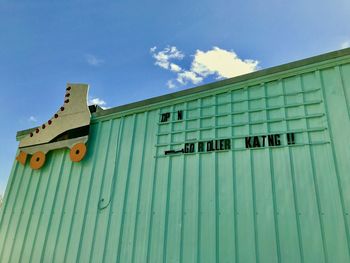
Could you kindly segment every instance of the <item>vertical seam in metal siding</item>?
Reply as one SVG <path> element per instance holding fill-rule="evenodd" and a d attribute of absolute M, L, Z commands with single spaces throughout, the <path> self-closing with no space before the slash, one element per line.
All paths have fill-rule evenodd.
<path fill-rule="evenodd" d="M 61 232 L 62 225 L 64 214 L 65 216 L 65 210 L 67 202 L 67 192 L 69 189 L 71 184 L 70 184 L 72 176 L 71 175 L 72 167 L 73 165 L 71 161 L 69 164 L 69 176 L 63 199 L 62 211 L 60 211 L 60 216 L 59 225 L 56 237 L 54 243 L 54 250 L 52 258 L 54 262 L 56 256 L 57 250 L 57 243 L 59 239 Z"/>
<path fill-rule="evenodd" d="M 296 192 L 295 173 L 294 166 L 294 162 L 293 155 L 292 155 L 290 147 L 288 147 L 288 151 L 290 164 L 291 177 L 292 181 L 293 197 L 295 213 L 295 218 L 297 225 L 298 241 L 300 257 L 301 262 L 304 262 L 303 245 L 302 240 L 301 229 L 299 213 L 299 209 L 298 198 Z M 282 90 L 283 98 L 283 104 L 286 105 L 286 104 L 285 84 L 283 79 L 281 79 L 280 82 Z M 287 130 L 289 130 L 289 124 L 287 120 L 285 122 Z M 287 119 L 287 115 L 286 108 L 284 108 L 284 111 L 285 119 Z"/>
<path fill-rule="evenodd" d="M 39 231 L 40 225 L 41 225 L 40 223 L 42 219 L 43 211 L 45 204 L 46 199 L 49 187 L 47 186 L 45 190 L 44 198 L 43 203 L 40 210 L 40 215 L 38 221 L 38 225 L 37 225 L 34 237 L 33 242 L 29 259 L 29 262 L 32 262 L 32 258 L 35 244 L 36 244 L 37 235 Z M 54 162 L 54 157 L 55 153 L 52 153 L 51 156 L 52 162 L 50 166 L 49 174 L 48 183 L 49 184 L 51 177 L 53 173 L 52 170 L 53 170 Z"/>
<path fill-rule="evenodd" d="M 154 193 L 155 185 L 157 174 L 158 159 L 155 157 L 155 162 L 153 174 L 152 190 L 151 200 L 150 217 L 148 235 L 147 249 L 146 256 L 146 262 L 149 263 L 150 261 L 150 250 L 152 234 L 153 221 L 154 213 L 153 208 L 154 210 Z M 159 138 L 158 134 L 160 130 L 160 125 L 158 123 L 156 142 L 157 146 L 159 142 Z M 156 146 L 155 149 L 155 153 L 154 157 L 158 155 L 158 150 Z M 157 115 L 158 117 L 159 115 L 160 117 L 161 111 L 159 108 Z"/>
<path fill-rule="evenodd" d="M 183 261 L 183 251 L 184 239 L 183 241 L 184 235 L 184 216 L 185 210 L 184 212 L 185 206 L 185 202 L 186 194 L 185 196 L 186 178 L 186 166 L 187 160 L 185 155 L 183 155 L 183 172 L 182 177 L 183 175 L 182 188 L 182 196 L 181 213 L 182 211 L 181 218 L 181 224 L 180 243 L 180 248 L 179 263 L 182 263 Z M 185 102 L 185 110 L 184 108 L 185 114 L 185 120 L 189 119 L 188 118 L 188 102 Z M 188 121 L 185 121 L 184 125 L 184 129 L 187 130 L 188 125 Z M 186 132 L 185 134 L 185 141 L 186 139 Z"/>
<path fill-rule="evenodd" d="M 269 157 L 270 170 L 271 180 L 272 193 L 273 201 L 273 212 L 275 229 L 275 233 L 277 252 L 277 258 L 278 262 L 281 262 L 280 243 L 279 234 L 279 230 L 278 211 L 276 198 L 275 179 L 274 169 L 273 162 L 273 157 L 270 146 L 268 149 Z M 267 108 L 268 107 L 267 98 L 267 94 L 266 85 L 264 82 L 263 86 L 265 98 L 265 107 Z M 270 130 L 269 123 L 266 123 L 267 133 L 268 134 L 270 134 Z M 266 116 L 266 120 L 268 120 L 270 116 L 269 117 L 269 113 L 266 109 L 265 112 Z"/>
<path fill-rule="evenodd" d="M 121 145 L 122 137 L 123 137 L 125 117 L 121 117 L 120 120 L 119 128 L 118 132 L 117 145 L 118 148 L 115 162 L 114 163 L 113 172 L 113 176 L 111 184 L 110 196 L 111 202 L 110 204 L 111 208 L 109 213 L 109 217 L 108 219 L 106 235 L 104 244 L 104 249 L 103 253 L 102 262 L 105 262 L 106 254 L 107 252 L 106 247 L 108 246 L 107 242 L 108 242 L 110 223 L 111 225 L 111 220 L 113 213 L 112 209 L 114 194 L 116 186 L 115 187 L 117 176 L 117 171 L 116 167 L 119 165 L 121 149 Z"/>
<path fill-rule="evenodd" d="M 336 158 L 334 145 L 333 138 L 332 129 L 329 122 L 329 116 L 328 107 L 325 94 L 323 80 L 321 72 L 318 70 L 317 72 L 316 70 L 316 75 L 321 85 L 321 87 L 326 115 L 326 119 L 331 143 L 332 154 L 334 162 L 336 174 L 337 182 L 339 190 L 340 199 L 342 208 L 342 213 L 346 232 L 348 251 L 350 251 L 350 243 L 349 228 L 346 216 L 345 215 L 345 208 L 343 196 L 343 191 L 340 180 L 339 175 L 338 165 L 337 158 Z"/>
<path fill-rule="evenodd" d="M 62 160 L 60 165 L 59 174 L 59 178 L 57 182 L 55 191 L 54 198 L 52 202 L 52 209 L 50 215 L 49 220 L 46 231 L 44 241 L 44 246 L 42 250 L 40 262 L 43 262 L 44 260 L 44 255 L 46 251 L 46 248 L 48 235 L 50 231 L 51 223 L 53 216 L 54 212 L 54 208 L 56 204 L 57 193 L 61 182 L 62 174 L 62 169 L 64 165 L 65 161 L 66 152 L 64 151 L 62 154 Z"/>
<path fill-rule="evenodd" d="M 41 251 L 41 258 L 45 252 L 46 242 L 47 237 L 49 230 L 50 221 L 53 213 L 53 211 L 51 211 L 49 220 L 46 231 L 45 235 L 45 239 L 43 245 L 43 249 Z M 48 186 L 45 193 L 45 202 L 43 204 L 42 209 L 44 208 L 46 200 L 47 192 L 48 192 L 47 189 L 49 188 Z M 64 152 L 62 155 L 61 166 L 64 159 Z M 39 227 L 38 227 L 36 231 L 36 234 L 35 239 L 36 241 L 38 231 Z M 42 215 L 40 215 L 39 223 L 42 219 Z M 54 200 L 52 200 L 52 208 L 54 205 Z M 58 178 L 57 184 L 58 184 L 59 180 Z M 49 179 L 50 180 L 51 178 L 51 174 Z M 35 243 L 33 246 L 33 250 L 34 248 Z M 55 196 L 56 194 L 56 192 L 58 191 L 55 191 Z M 31 255 L 33 252 L 32 250 Z M 57 190 L 57 186 L 56 187 Z M 60 177 L 60 174 L 59 175 Z M 32 255 L 31 256 L 32 258 Z"/>
<path fill-rule="evenodd" d="M 26 229 L 25 231 L 23 243 L 20 251 L 20 255 L 19 262 L 22 262 L 23 250 L 25 246 L 27 238 L 28 233 L 28 229 L 32 219 L 33 212 L 33 208 L 36 203 L 37 199 L 38 190 L 40 187 L 42 179 L 42 170 L 40 170 L 39 173 L 38 178 L 39 176 L 39 181 L 35 190 L 35 193 L 33 199 L 32 205 L 30 211 L 31 211 L 30 214 L 27 225 L 26 224 Z M 52 157 L 50 161 L 50 165 L 49 172 L 52 168 L 53 164 Z"/>
<path fill-rule="evenodd" d="M 219 253 L 220 238 L 219 235 L 219 195 L 218 174 L 218 158 L 216 150 L 214 153 L 214 159 L 215 163 L 214 167 L 215 179 L 214 193 L 215 203 L 215 238 L 216 242 L 215 249 L 215 254 L 216 262 L 220 262 Z M 214 110 L 215 114 L 214 121 L 214 126 L 217 127 L 217 119 L 218 109 L 217 102 L 217 95 L 214 95 Z M 218 129 L 214 128 L 214 138 L 218 138 Z"/>
<path fill-rule="evenodd" d="M 250 163 L 251 171 L 250 169 L 251 175 L 252 194 L 253 208 L 253 212 L 254 228 L 255 252 L 256 262 L 258 263 L 259 261 L 259 255 L 258 238 L 257 219 L 258 213 L 256 209 L 256 191 L 255 180 L 254 169 L 253 154 L 251 150 L 249 152 L 250 159 Z M 246 89 L 248 101 L 247 99 L 248 109 L 248 133 L 250 137 L 251 135 L 251 128 L 250 121 L 251 123 L 250 110 L 250 94 L 249 87 Z"/>
<path fill-rule="evenodd" d="M 168 236 L 169 220 L 169 209 L 170 189 L 171 185 L 172 167 L 172 159 L 173 158 L 169 157 L 168 162 L 169 162 L 168 169 L 167 178 L 168 176 L 167 183 L 167 188 L 166 207 L 165 211 L 164 228 L 163 247 L 163 262 L 166 262 L 167 254 L 167 240 Z M 170 137 L 172 137 L 171 134 Z"/>
<path fill-rule="evenodd" d="M 335 67 L 337 72 L 339 76 L 341 86 L 344 94 L 346 107 L 347 107 L 348 115 L 349 120 L 350 118 L 350 107 L 348 97 L 346 92 L 345 87 L 343 76 L 343 72 L 341 67 L 339 66 L 337 66 Z"/>
<path fill-rule="evenodd" d="M 346 234 L 347 238 L 349 252 L 350 250 L 350 238 L 349 227 L 347 219 L 345 213 L 345 204 L 341 182 L 338 171 L 337 172 L 337 182 L 340 194 L 340 198 L 341 202 L 343 216 L 346 230 Z M 341 83 L 346 102 L 346 104 L 348 112 L 348 116 L 350 119 L 350 107 L 348 97 L 346 92 L 345 85 L 343 77 L 343 72 L 342 67 L 338 66 L 336 67 L 339 73 L 339 76 L 341 80 Z M 333 145 L 332 143 L 332 148 L 333 156 L 334 158 L 334 152 Z M 328 122 L 328 110 L 327 112 L 327 124 Z M 329 129 L 330 131 L 332 130 L 330 129 Z"/>
<path fill-rule="evenodd" d="M 328 262 L 328 256 L 325 238 L 324 224 L 322 215 L 323 215 L 320 196 L 319 192 L 317 176 L 316 175 L 315 168 L 314 166 L 315 160 L 313 152 L 311 148 L 312 144 L 307 146 L 310 156 L 311 160 L 312 174 L 314 179 L 314 183 L 316 194 L 318 209 L 319 218 L 320 222 L 321 230 L 323 245 L 325 256 L 325 261 Z M 301 75 L 297 76 L 298 80 L 299 80 L 302 91 L 304 91 L 304 84 Z M 307 113 L 305 106 L 305 96 L 303 92 L 302 94 L 304 107 L 303 105 L 304 113 L 305 116 Z M 307 131 L 309 129 L 309 124 L 307 118 L 306 121 L 305 119 Z M 309 144 L 310 142 L 310 134 L 311 133 L 307 132 L 308 142 Z"/>
<path fill-rule="evenodd" d="M 22 181 L 24 177 L 25 171 L 25 166 L 23 166 L 23 168 L 20 179 L 19 179 L 20 181 L 18 185 L 17 191 L 16 191 L 13 204 L 11 210 L 10 210 L 11 212 L 8 225 L 7 224 L 6 230 L 4 236 L 4 242 L 1 249 L 0 254 L 0 262 L 2 262 L 2 258 L 3 256 L 4 250 L 6 243 L 8 233 L 14 212 L 14 207 L 16 207 L 16 206 L 18 195 Z M 6 205 L 6 211 L 8 208 L 8 204 L 4 204 Z M 8 194 L 10 194 L 9 192 Z M 1 223 L 3 223 L 2 221 Z"/>
<path fill-rule="evenodd" d="M 106 165 L 108 158 L 108 153 L 110 148 L 111 142 L 110 144 L 111 139 L 111 135 L 113 128 L 114 121 L 111 119 L 107 122 L 109 122 L 109 127 L 108 131 L 107 144 L 106 151 L 105 153 L 103 166 L 101 174 L 102 176 L 102 180 L 99 191 L 99 203 L 101 199 L 101 194 L 104 186 L 104 182 L 106 177 L 105 171 Z M 100 211 L 98 209 L 96 213 L 94 228 L 93 231 L 93 241 L 92 239 L 90 250 L 88 251 L 89 255 L 88 260 L 89 258 L 89 262 L 91 262 L 92 258 L 91 254 L 95 247 L 96 235 L 96 231 L 99 220 L 99 215 Z M 108 202 L 109 202 L 109 200 L 105 200 Z"/>
<path fill-rule="evenodd" d="M 102 122 L 98 122 L 97 126 L 96 137 L 96 143 L 94 148 L 95 150 L 95 154 L 92 159 L 91 161 L 93 164 L 91 172 L 89 176 L 90 176 L 89 187 L 87 194 L 88 194 L 86 201 L 84 212 L 84 216 L 83 223 L 81 229 L 81 233 L 82 233 L 80 237 L 78 249 L 77 254 L 76 261 L 80 261 L 80 259 L 82 248 L 82 243 L 84 239 L 85 227 L 88 213 L 88 209 L 91 196 L 91 191 L 93 183 L 93 178 L 95 170 L 96 165 L 95 161 L 97 158 L 97 153 L 99 148 L 100 142 L 100 134 L 102 127 Z"/>
<path fill-rule="evenodd" d="M 12 192 L 13 185 L 16 178 L 15 179 L 18 169 L 19 163 L 16 161 L 14 161 L 11 172 L 11 174 L 8 185 L 9 187 L 6 188 L 5 195 L 3 202 L 3 206 L 0 209 L 0 234 L 1 232 L 1 231 L 5 231 L 5 235 L 6 237 L 9 225 L 8 223 L 6 229 L 4 229 L 4 225 L 5 211 L 8 213 L 8 198 Z M 6 243 L 6 238 L 4 237 L 2 242 L 0 238 L 0 260 L 1 258 L 3 249 Z M 12 205 L 12 207 L 10 215 L 11 218 L 13 207 Z"/>
<path fill-rule="evenodd" d="M 76 193 L 73 209 L 73 213 L 70 224 L 69 229 L 68 239 L 66 245 L 64 252 L 63 261 L 63 262 L 67 262 L 67 253 L 70 246 L 72 231 L 72 225 L 73 227 L 76 212 L 76 208 L 78 199 L 78 195 L 81 184 L 82 174 L 83 169 L 81 165 L 80 167 L 79 180 L 77 188 L 77 195 Z"/>
<path fill-rule="evenodd" d="M 337 175 L 336 177 L 339 190 L 343 216 L 346 230 L 346 235 L 348 244 L 349 253 L 350 251 L 350 238 L 349 227 L 347 219 L 345 213 L 345 203 L 343 193 L 343 189 L 341 183 L 341 182 L 338 171 L 337 169 Z M 346 104 L 348 111 L 348 117 L 350 118 L 350 107 L 345 87 L 343 76 L 343 71 L 341 67 L 339 66 L 336 67 L 339 73 L 339 76 L 341 80 L 341 83 L 346 102 Z M 335 157 L 333 146 L 333 142 L 332 144 L 332 149 L 333 157 Z M 328 122 L 328 110 L 327 112 L 327 124 Z M 329 126 L 329 130 L 331 134 L 331 129 Z M 332 138 L 331 136 L 331 141 L 333 141 Z M 337 167 L 337 163 L 335 166 Z M 322 91 L 323 93 L 323 88 Z"/>
<path fill-rule="evenodd" d="M 202 160 L 202 156 L 200 153 L 198 156 L 198 206 L 197 218 L 198 222 L 197 225 L 197 263 L 199 263 L 201 262 L 200 255 L 200 243 L 201 233 L 200 229 L 201 225 L 201 182 Z M 202 124 L 202 98 L 199 98 L 198 101 L 200 107 L 199 110 L 199 129 L 201 128 Z M 198 131 L 199 135 L 199 140 L 201 140 L 201 132 L 200 130 Z"/>
<path fill-rule="evenodd" d="M 16 242 L 18 230 L 19 226 L 20 228 L 20 223 L 23 218 L 23 211 L 25 204 L 25 203 L 29 190 L 30 186 L 29 188 L 32 179 L 33 173 L 33 169 L 32 171 L 31 169 L 29 177 L 30 176 L 29 182 L 26 188 L 26 191 L 25 196 L 23 200 L 23 205 L 22 203 L 21 211 L 19 215 L 19 220 L 18 220 L 14 236 L 13 241 L 11 245 L 10 254 L 8 261 L 11 262 L 11 257 L 12 259 L 14 245 Z"/>
<path fill-rule="evenodd" d="M 138 115 L 134 114 L 133 119 L 133 124 L 132 139 L 130 149 L 127 174 L 127 178 L 124 192 L 124 196 L 122 214 L 122 220 L 120 226 L 120 231 L 118 244 L 117 253 L 117 258 L 116 262 L 120 262 L 120 257 L 123 239 L 124 229 L 125 213 L 128 196 L 129 187 L 130 175 L 132 161 L 132 157 L 134 152 L 135 132 L 137 123 L 137 116 Z"/>
<path fill-rule="evenodd" d="M 137 200 L 136 211 L 133 238 L 132 251 L 131 262 L 134 262 L 135 258 L 135 249 L 136 239 L 137 233 L 136 233 L 138 222 L 139 216 L 140 202 L 140 198 L 141 188 L 143 184 L 144 170 L 145 149 L 148 131 L 149 112 L 147 110 L 145 113 L 145 128 L 143 138 L 142 153 L 140 170 L 139 175 L 140 178 L 138 187 Z"/>
<path fill-rule="evenodd" d="M 10 179 L 9 177 L 8 187 L 6 187 L 5 193 L 3 201 L 3 205 L 0 209 L 0 230 L 2 229 L 2 225 L 5 212 L 7 210 L 8 204 L 7 200 L 10 193 L 12 193 L 12 188 L 14 183 L 18 168 L 19 163 L 16 161 L 15 160 L 12 169 Z"/>
<path fill-rule="evenodd" d="M 170 155 L 168 158 L 168 165 L 167 182 L 166 201 L 165 215 L 164 226 L 163 248 L 163 262 L 166 262 L 167 250 L 167 245 L 168 229 L 169 219 L 169 209 L 170 189 L 171 185 L 172 167 L 172 158 Z M 170 126 L 170 141 L 172 144 L 173 140 L 173 130 L 174 126 L 173 121 L 171 121 Z M 171 107 L 171 112 L 174 112 L 174 106 Z"/>
<path fill-rule="evenodd" d="M 238 233 L 238 220 L 237 199 L 237 185 L 236 178 L 237 174 L 235 172 L 235 155 L 234 151 L 231 151 L 232 157 L 232 163 L 233 183 L 233 197 L 234 225 L 234 237 L 235 245 L 234 243 L 235 257 L 235 262 L 238 263 L 239 259 L 238 240 L 239 242 Z M 231 89 L 230 94 L 230 102 L 231 112 L 235 111 L 234 110 L 233 96 L 233 92 Z M 232 139 L 234 136 L 234 126 L 231 126 L 231 131 Z M 229 115 L 231 123 L 233 123 L 233 115 Z M 231 144 L 232 144 L 231 148 L 234 149 L 233 140 L 231 140 Z"/>
<path fill-rule="evenodd" d="M 180 227 L 181 225 L 180 234 L 180 242 L 179 247 L 180 245 L 179 258 L 179 263 L 183 262 L 183 245 L 184 227 L 184 212 L 185 200 L 184 202 L 185 194 L 185 190 L 186 184 L 185 179 L 186 169 L 185 171 L 186 163 L 186 156 L 184 155 L 182 156 L 183 162 L 182 177 L 182 181 L 181 206 L 181 216 Z"/>

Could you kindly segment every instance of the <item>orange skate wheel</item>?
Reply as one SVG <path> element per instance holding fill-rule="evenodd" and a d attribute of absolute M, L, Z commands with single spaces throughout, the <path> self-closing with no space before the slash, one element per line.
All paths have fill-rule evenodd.
<path fill-rule="evenodd" d="M 20 152 L 16 158 L 18 162 L 19 162 L 23 165 L 25 165 L 26 159 L 27 157 L 27 153 L 26 153 L 22 151 L 20 151 Z"/>
<path fill-rule="evenodd" d="M 84 157 L 86 153 L 87 149 L 85 144 L 83 143 L 77 143 L 72 147 L 70 151 L 70 155 L 71 161 L 76 162 L 80 162 Z"/>
<path fill-rule="evenodd" d="M 30 163 L 30 167 L 35 170 L 39 169 L 44 165 L 46 158 L 45 154 L 43 152 L 39 151 L 35 153 L 34 153 L 31 158 Z"/>

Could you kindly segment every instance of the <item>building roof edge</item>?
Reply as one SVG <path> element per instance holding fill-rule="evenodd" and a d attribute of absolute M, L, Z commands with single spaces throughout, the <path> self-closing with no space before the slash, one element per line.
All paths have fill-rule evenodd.
<path fill-rule="evenodd" d="M 100 118 L 115 114 L 120 112 L 127 111 L 137 108 L 143 107 L 178 98 L 206 91 L 214 90 L 221 87 L 256 79 L 270 75 L 303 67 L 343 57 L 350 56 L 350 48 L 346 48 L 344 49 L 338 50 L 322 54 L 299 60 L 276 66 L 260 70 L 250 73 L 226 79 L 179 91 L 151 98 L 115 107 L 105 110 L 96 111 L 93 115 L 94 118 Z M 35 128 L 17 131 L 16 139 L 26 134 L 27 134 Z"/>

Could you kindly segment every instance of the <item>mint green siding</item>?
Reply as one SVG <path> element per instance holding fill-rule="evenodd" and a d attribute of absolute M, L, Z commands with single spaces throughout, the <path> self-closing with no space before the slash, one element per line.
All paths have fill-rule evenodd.
<path fill-rule="evenodd" d="M 93 116 L 87 155 L 81 163 L 71 163 L 68 150 L 49 151 L 46 165 L 39 171 L 32 171 L 28 163 L 24 167 L 15 161 L 7 187 L 4 204 L 0 213 L 0 262 L 264 262 L 350 262 L 350 139 L 350 49 L 342 53 L 288 68 L 283 65 L 279 71 L 268 74 L 253 73 L 244 80 L 220 82 L 215 88 L 201 91 L 123 110 L 111 110 Z M 231 139 L 231 150 L 165 155 L 166 150 L 182 148 L 185 143 L 227 138 Z M 246 149 L 246 136 L 263 136 L 280 133 L 281 145 Z M 171 112 L 170 121 L 160 123 L 161 113 Z M 287 133 L 295 133 L 295 143 L 288 145 Z M 176 120 L 178 110 L 183 110 L 183 120 Z"/>

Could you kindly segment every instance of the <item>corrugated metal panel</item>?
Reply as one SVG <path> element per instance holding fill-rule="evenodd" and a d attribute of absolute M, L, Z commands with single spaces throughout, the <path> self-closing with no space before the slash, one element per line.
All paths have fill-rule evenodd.
<path fill-rule="evenodd" d="M 81 163 L 71 163 L 66 149 L 49 152 L 46 165 L 39 172 L 15 163 L 10 177 L 0 218 L 0 262 L 239 262 L 349 262 L 350 148 L 348 137 L 350 133 L 350 63 L 332 65 L 327 68 L 310 70 L 301 74 L 274 79 L 268 75 L 269 81 L 253 85 L 235 84 L 218 89 L 213 93 L 202 93 L 176 104 L 170 102 L 153 110 L 93 121 L 91 129 L 87 155 Z M 220 138 L 231 138 L 232 150 L 169 155 L 165 156 L 163 151 L 182 148 L 185 142 L 211 140 Z M 246 149 L 244 137 L 251 135 L 281 134 L 282 145 L 278 146 Z M 163 112 L 173 112 L 171 121 L 162 123 L 159 118 Z M 286 133 L 295 132 L 295 144 L 287 145 Z M 173 119 L 179 109 L 184 111 L 184 120 Z"/>

